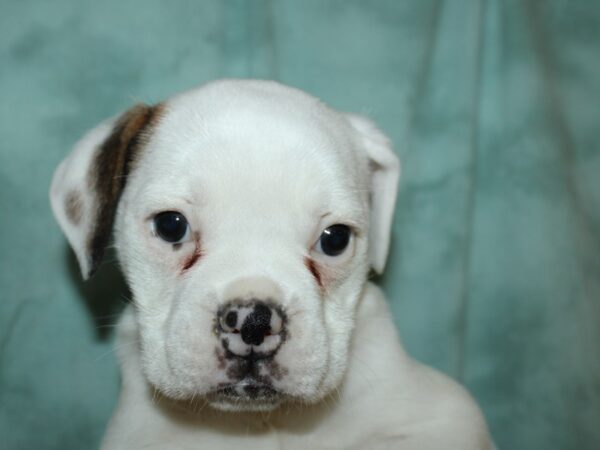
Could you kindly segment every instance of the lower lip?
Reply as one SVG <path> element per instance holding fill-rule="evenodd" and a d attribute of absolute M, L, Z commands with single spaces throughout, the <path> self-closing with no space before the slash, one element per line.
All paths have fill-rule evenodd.
<path fill-rule="evenodd" d="M 230 399 L 236 401 L 256 401 L 263 402 L 267 401 L 272 402 L 276 401 L 279 396 L 278 392 L 270 386 L 266 384 L 253 381 L 241 381 L 241 382 L 221 387 L 214 392 L 218 397 Z"/>

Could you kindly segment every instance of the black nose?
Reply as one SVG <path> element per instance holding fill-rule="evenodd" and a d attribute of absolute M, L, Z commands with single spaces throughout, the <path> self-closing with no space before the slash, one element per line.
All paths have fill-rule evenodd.
<path fill-rule="evenodd" d="M 264 342 L 266 336 L 281 334 L 283 326 L 283 320 L 282 313 L 273 306 L 259 300 L 252 300 L 248 302 L 238 302 L 234 301 L 219 312 L 219 322 L 221 330 L 229 334 L 232 339 L 234 334 L 240 337 L 244 344 L 248 345 L 259 346 Z"/>
<path fill-rule="evenodd" d="M 264 337 L 271 333 L 271 319 L 272 313 L 270 308 L 265 304 L 261 302 L 257 302 L 254 307 L 254 309 L 245 319 L 240 331 L 243 342 L 249 345 L 260 345 L 264 341 Z"/>

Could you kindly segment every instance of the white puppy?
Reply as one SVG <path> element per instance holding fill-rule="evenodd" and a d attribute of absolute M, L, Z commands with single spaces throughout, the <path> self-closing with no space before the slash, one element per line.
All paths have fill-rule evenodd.
<path fill-rule="evenodd" d="M 118 257 L 134 296 L 119 325 L 118 344 L 123 380 L 121 396 L 103 443 L 105 449 L 384 449 L 487 449 L 492 447 L 484 419 L 469 395 L 449 378 L 412 360 L 403 350 L 381 291 L 366 280 L 370 270 L 381 273 L 386 262 L 400 166 L 387 138 L 365 117 L 336 112 L 304 92 L 272 82 L 227 80 L 211 83 L 152 107 L 140 105 L 90 131 L 56 171 L 50 192 L 53 210 L 77 256 L 84 278 L 96 271 L 113 230 Z"/>

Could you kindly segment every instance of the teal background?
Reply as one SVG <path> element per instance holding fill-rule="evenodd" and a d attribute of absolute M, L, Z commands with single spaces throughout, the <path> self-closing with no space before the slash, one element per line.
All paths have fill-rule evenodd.
<path fill-rule="evenodd" d="M 53 169 L 86 130 L 137 101 L 153 102 L 206 81 L 221 77 L 268 77 L 307 90 L 337 108 L 369 114 L 393 140 L 404 167 L 390 265 L 382 280 L 406 345 L 412 354 L 463 382 L 478 399 L 501 449 L 600 449 L 600 151 L 600 3 L 592 1 L 242 1 L 72 1 L 0 1 L 0 449 L 84 449 L 97 447 L 118 393 L 118 374 L 112 349 L 114 318 L 128 295 L 111 256 L 95 279 L 84 285 L 48 206 L 47 191 Z"/>

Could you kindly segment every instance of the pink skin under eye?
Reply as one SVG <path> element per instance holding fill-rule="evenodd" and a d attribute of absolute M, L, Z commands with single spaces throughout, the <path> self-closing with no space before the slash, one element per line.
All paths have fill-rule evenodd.
<path fill-rule="evenodd" d="M 322 288 L 323 288 L 323 284 L 321 275 L 319 270 L 316 264 L 311 258 L 307 257 L 305 257 L 304 262 L 307 268 L 311 273 L 317 282 L 318 285 Z"/>

